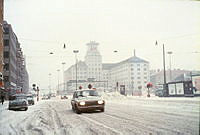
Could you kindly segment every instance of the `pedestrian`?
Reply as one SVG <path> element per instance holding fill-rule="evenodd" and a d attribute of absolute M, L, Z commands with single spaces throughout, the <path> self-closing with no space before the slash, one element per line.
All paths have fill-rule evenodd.
<path fill-rule="evenodd" d="M 4 95 L 2 93 L 1 97 L 1 101 L 3 106 L 4 100 Z"/>

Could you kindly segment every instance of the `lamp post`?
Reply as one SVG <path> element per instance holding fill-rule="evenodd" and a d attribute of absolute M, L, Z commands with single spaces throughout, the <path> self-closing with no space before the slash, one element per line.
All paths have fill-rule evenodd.
<path fill-rule="evenodd" d="M 51 94 L 51 73 L 47 74 L 49 75 L 49 94 Z"/>
<path fill-rule="evenodd" d="M 62 62 L 63 68 L 62 66 L 63 70 L 62 68 L 63 72 L 63 83 L 64 87 L 63 88 L 65 92 L 65 84 L 64 71 L 64 67 L 66 63 L 64 62 Z"/>
<path fill-rule="evenodd" d="M 165 63 L 165 45 L 163 43 L 163 67 L 164 73 L 163 71 L 164 79 L 164 87 L 163 87 L 166 92 L 166 76 Z M 156 41 L 155 45 L 158 45 L 158 42 Z M 168 95 L 168 91 L 166 94 Z"/>
<path fill-rule="evenodd" d="M 170 82 L 172 80 L 172 76 L 171 67 L 171 55 L 173 52 L 172 51 L 168 51 L 167 54 L 169 54 L 169 60 L 170 72 Z"/>
<path fill-rule="evenodd" d="M 59 91 L 59 75 L 60 69 L 57 70 L 58 74 L 58 93 Z"/>
<path fill-rule="evenodd" d="M 76 91 L 77 89 L 77 52 L 78 54 L 79 50 L 73 50 L 73 53 L 75 53 L 75 58 L 76 64 L 75 62 L 76 66 Z"/>
<path fill-rule="evenodd" d="M 118 85 L 119 85 L 117 81 L 117 77 L 115 73 L 115 80 L 116 92 L 118 91 Z M 116 53 L 119 51 L 115 50 L 112 52 Z"/>

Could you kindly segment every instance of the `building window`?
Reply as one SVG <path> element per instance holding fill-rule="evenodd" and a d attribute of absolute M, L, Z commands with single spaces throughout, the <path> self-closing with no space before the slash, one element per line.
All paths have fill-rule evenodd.
<path fill-rule="evenodd" d="M 132 81 L 134 78 L 135 77 L 131 77 Z"/>
<path fill-rule="evenodd" d="M 5 64 L 4 67 L 5 70 L 9 70 L 9 64 Z"/>
<path fill-rule="evenodd" d="M 140 68 L 137 68 L 137 71 L 140 71 Z"/>
<path fill-rule="evenodd" d="M 140 66 L 140 64 L 137 64 L 137 66 Z"/>
<path fill-rule="evenodd" d="M 132 71 L 135 69 L 131 68 L 131 72 Z"/>
<path fill-rule="evenodd" d="M 9 34 L 9 28 L 4 28 L 4 34 Z"/>
<path fill-rule="evenodd" d="M 4 58 L 9 58 L 9 52 L 4 52 Z"/>
<path fill-rule="evenodd" d="M 9 76 L 4 76 L 4 81 L 7 82 L 9 81 Z"/>
<path fill-rule="evenodd" d="M 136 82 L 139 84 L 142 82 L 140 81 Z"/>
<path fill-rule="evenodd" d="M 138 72 L 137 75 L 140 75 L 140 72 Z"/>
<path fill-rule="evenodd" d="M 134 73 L 131 73 L 131 75 L 134 75 Z"/>
<path fill-rule="evenodd" d="M 144 79 L 147 79 L 147 77 L 144 77 Z"/>
<path fill-rule="evenodd" d="M 137 79 L 140 79 L 140 77 L 137 77 Z"/>
<path fill-rule="evenodd" d="M 9 46 L 9 40 L 5 39 L 4 42 L 4 46 Z"/>
<path fill-rule="evenodd" d="M 144 72 L 145 71 L 148 69 L 144 68 Z"/>

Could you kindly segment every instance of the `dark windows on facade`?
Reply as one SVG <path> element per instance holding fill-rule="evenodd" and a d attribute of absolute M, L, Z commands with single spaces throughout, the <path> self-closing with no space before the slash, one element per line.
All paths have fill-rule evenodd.
<path fill-rule="evenodd" d="M 5 39 L 4 42 L 4 46 L 9 46 L 9 40 Z"/>
<path fill-rule="evenodd" d="M 9 76 L 4 76 L 4 81 L 7 82 L 9 81 Z"/>
<path fill-rule="evenodd" d="M 5 70 L 9 70 L 9 64 L 5 64 L 4 67 Z"/>
<path fill-rule="evenodd" d="M 7 27 L 8 28 L 4 28 L 4 34 L 9 34 L 9 28 Z"/>
<path fill-rule="evenodd" d="M 9 58 L 9 52 L 4 52 L 4 58 Z"/>

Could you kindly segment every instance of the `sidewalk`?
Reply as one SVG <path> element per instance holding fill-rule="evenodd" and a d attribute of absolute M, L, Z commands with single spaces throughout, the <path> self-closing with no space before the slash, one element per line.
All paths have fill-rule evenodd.
<path fill-rule="evenodd" d="M 8 105 L 9 101 L 5 101 L 3 105 L 1 103 L 0 106 L 0 113 L 3 111 L 8 109 Z"/>

